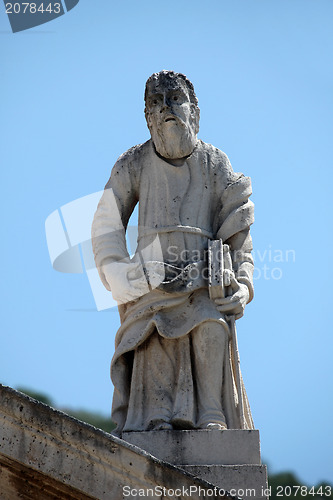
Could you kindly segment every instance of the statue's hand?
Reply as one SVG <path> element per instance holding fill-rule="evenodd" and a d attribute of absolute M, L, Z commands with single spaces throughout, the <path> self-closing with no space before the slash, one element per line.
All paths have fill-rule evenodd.
<path fill-rule="evenodd" d="M 249 299 L 249 291 L 247 285 L 242 283 L 239 283 L 232 272 L 226 271 L 224 277 L 224 285 L 230 287 L 232 294 L 224 298 L 220 298 L 214 299 L 218 310 L 222 313 L 229 315 L 235 315 L 235 319 L 239 319 L 243 316 L 245 307 Z"/>
<path fill-rule="evenodd" d="M 132 262 L 128 261 L 122 262 L 108 262 L 103 265 L 103 271 L 112 293 L 113 298 L 119 303 L 122 304 L 135 300 L 149 292 L 148 284 L 143 271 L 143 268 L 140 262 Z"/>

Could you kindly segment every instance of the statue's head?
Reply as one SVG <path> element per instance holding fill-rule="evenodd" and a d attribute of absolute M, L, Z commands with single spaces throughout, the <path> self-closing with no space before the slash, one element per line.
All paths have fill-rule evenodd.
<path fill-rule="evenodd" d="M 146 82 L 145 95 L 145 116 L 150 133 L 156 149 L 161 156 L 170 159 L 177 159 L 182 158 L 191 154 L 197 142 L 197 134 L 199 130 L 199 124 L 200 112 L 197 98 L 195 94 L 193 84 L 182 74 L 164 70 L 150 76 Z"/>

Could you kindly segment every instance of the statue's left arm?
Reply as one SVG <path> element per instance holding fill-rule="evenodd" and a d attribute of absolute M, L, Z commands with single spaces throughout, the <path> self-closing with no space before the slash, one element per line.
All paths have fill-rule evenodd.
<path fill-rule="evenodd" d="M 232 272 L 225 276 L 225 285 L 230 287 L 231 292 L 229 296 L 223 299 L 216 299 L 216 303 L 220 312 L 227 314 L 234 314 L 237 319 L 243 316 L 245 305 L 252 300 L 254 292 L 253 285 L 253 275 L 254 265 L 253 258 L 251 253 L 253 248 L 250 232 L 250 226 L 254 220 L 254 204 L 248 199 L 252 192 L 250 178 L 239 174 L 232 174 L 232 180 L 222 194 L 222 207 L 218 218 L 219 222 L 219 227 L 217 233 L 217 238 L 221 238 L 224 244 L 229 245 L 232 262 Z"/>
<path fill-rule="evenodd" d="M 227 314 L 233 314 L 237 320 L 243 316 L 246 304 L 252 300 L 254 292 L 253 287 L 253 259 L 251 255 L 252 241 L 249 229 L 241 231 L 226 241 L 231 251 L 232 263 L 232 271 L 225 271 L 224 278 L 224 285 L 230 292 L 227 297 L 215 300 L 220 312 Z"/>

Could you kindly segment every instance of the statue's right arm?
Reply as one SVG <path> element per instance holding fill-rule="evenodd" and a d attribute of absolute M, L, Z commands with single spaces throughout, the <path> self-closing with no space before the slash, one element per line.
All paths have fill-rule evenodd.
<path fill-rule="evenodd" d="M 97 208 L 92 225 L 92 243 L 96 266 L 100 275 L 101 280 L 107 289 L 112 291 L 115 299 L 118 300 L 116 288 L 120 290 L 123 295 L 125 289 L 129 287 L 126 277 L 131 265 L 126 243 L 125 233 L 129 219 L 138 200 L 138 192 L 136 184 L 136 176 L 132 174 L 131 162 L 126 161 L 126 157 L 120 157 L 112 170 L 111 175 Z M 126 302 L 132 295 L 126 297 Z"/>

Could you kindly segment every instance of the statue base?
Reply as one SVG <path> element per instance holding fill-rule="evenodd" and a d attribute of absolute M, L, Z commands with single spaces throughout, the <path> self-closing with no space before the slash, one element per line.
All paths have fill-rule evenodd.
<path fill-rule="evenodd" d="M 261 464 L 259 430 L 161 430 L 159 431 L 133 432 L 124 432 L 122 437 L 126 441 L 146 451 L 157 458 L 177 466 L 196 476 L 209 482 L 237 497 L 260 500 L 268 498 L 267 491 L 267 473 L 266 466 Z"/>

